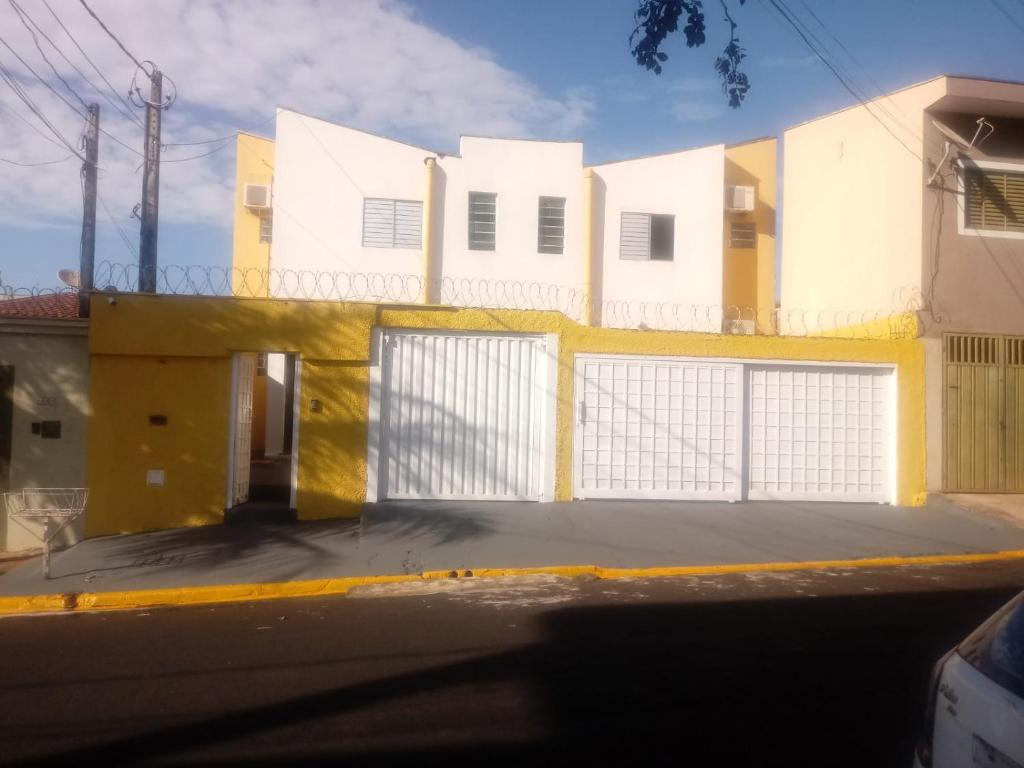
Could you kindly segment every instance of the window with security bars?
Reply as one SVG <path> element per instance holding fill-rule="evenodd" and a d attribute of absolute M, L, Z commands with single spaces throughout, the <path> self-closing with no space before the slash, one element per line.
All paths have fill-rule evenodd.
<path fill-rule="evenodd" d="M 757 235 L 756 230 L 756 226 L 755 222 L 736 221 L 730 222 L 730 232 L 729 247 L 734 248 L 742 248 L 746 249 L 755 248 Z"/>
<path fill-rule="evenodd" d="M 968 167 L 965 171 L 965 226 L 973 229 L 1024 233 L 1024 170 L 1018 172 Z"/>
<path fill-rule="evenodd" d="M 538 215 L 538 253 L 562 254 L 564 250 L 565 212 L 565 198 L 541 196 L 539 200 Z"/>
<path fill-rule="evenodd" d="M 422 225 L 422 201 L 369 198 L 365 198 L 364 202 L 362 243 L 364 247 L 395 248 L 408 248 L 417 249 L 421 247 Z"/>
<path fill-rule="evenodd" d="M 674 215 L 623 212 L 621 216 L 620 239 L 620 258 L 624 260 L 674 260 Z"/>
<path fill-rule="evenodd" d="M 470 250 L 477 250 L 494 251 L 496 242 L 496 193 L 470 192 L 468 200 L 468 246 Z"/>
<path fill-rule="evenodd" d="M 273 222 L 272 213 L 272 209 L 265 209 L 260 212 L 259 219 L 259 242 L 262 244 L 268 244 L 272 243 Z"/>

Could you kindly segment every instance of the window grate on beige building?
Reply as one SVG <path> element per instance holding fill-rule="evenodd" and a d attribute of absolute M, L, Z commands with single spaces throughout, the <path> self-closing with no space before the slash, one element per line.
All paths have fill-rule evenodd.
<path fill-rule="evenodd" d="M 975 229 L 1020 232 L 1024 232 L 1024 172 L 1016 172 L 969 167 L 965 171 L 965 226 Z"/>

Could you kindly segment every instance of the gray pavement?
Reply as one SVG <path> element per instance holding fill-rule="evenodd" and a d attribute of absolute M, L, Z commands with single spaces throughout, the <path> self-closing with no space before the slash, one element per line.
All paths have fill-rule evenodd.
<path fill-rule="evenodd" d="M 53 556 L 52 579 L 44 580 L 37 557 L 0 576 L 0 595 L 93 592 L 374 575 L 409 574 L 432 570 L 595 564 L 610 567 L 653 567 L 972 553 L 1024 548 L 1024 530 L 1005 518 L 967 510 L 938 497 L 922 508 L 909 508 L 872 504 L 785 502 L 706 503 L 702 502 L 600 501 L 544 504 L 503 502 L 393 502 L 367 506 L 361 520 L 338 520 L 279 525 L 214 526 L 89 539 Z"/>

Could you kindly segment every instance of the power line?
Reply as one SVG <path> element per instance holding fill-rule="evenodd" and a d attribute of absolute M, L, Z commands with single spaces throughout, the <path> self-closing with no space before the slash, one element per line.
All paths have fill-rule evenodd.
<path fill-rule="evenodd" d="M 829 56 L 832 62 L 851 86 L 856 86 L 859 100 L 869 111 L 867 89 L 856 83 L 856 79 L 851 71 L 846 67 L 839 63 L 838 58 L 828 47 L 784 0 L 779 0 L 779 4 L 789 13 L 792 18 L 811 38 L 817 46 L 825 55 Z M 926 141 L 913 127 L 909 126 L 895 114 L 887 108 L 885 102 L 891 100 L 882 88 L 867 75 L 867 79 L 874 84 L 882 99 L 871 99 L 871 104 L 880 112 L 894 125 L 923 145 Z M 867 74 L 864 68 L 857 63 L 855 58 L 804 1 L 800 0 L 801 4 L 806 8 L 821 27 L 847 54 L 861 70 Z"/>
<path fill-rule="evenodd" d="M 1024 25 L 1015 17 L 997 0 L 990 0 L 995 7 L 1020 31 L 1024 34 Z"/>
<path fill-rule="evenodd" d="M 107 217 L 118 233 L 121 240 L 129 252 L 137 262 L 138 259 L 138 251 L 132 244 L 130 239 L 127 234 L 111 213 L 102 196 L 97 192 L 97 198 Z"/>
<path fill-rule="evenodd" d="M 10 107 L 0 99 L 0 107 L 4 108 L 12 115 L 29 127 L 45 140 L 65 150 L 65 145 L 49 136 L 26 118 Z M 0 79 L 4 79 L 1 74 Z"/>
<path fill-rule="evenodd" d="M 39 54 L 57 78 L 64 86 L 78 101 L 84 109 L 88 110 L 88 105 L 85 101 L 60 73 L 44 52 L 34 29 L 35 23 L 22 9 L 14 0 L 7 0 L 16 13 L 21 23 L 29 33 Z M 47 41 L 53 46 L 53 44 L 47 37 Z"/>
<path fill-rule="evenodd" d="M 138 58 L 134 56 L 114 34 L 88 5 L 85 0 L 79 0 L 81 4 L 106 33 L 119 47 L 130 60 L 140 69 L 145 70 L 145 68 Z"/>
<path fill-rule="evenodd" d="M 807 47 L 829 70 L 841 84 L 894 139 L 919 161 L 923 163 L 923 158 L 909 146 L 872 110 L 866 100 L 847 81 L 828 58 L 822 54 L 805 33 L 801 27 L 780 4 L 783 0 L 761 0 L 770 4 L 781 17 L 791 26 Z"/>
<path fill-rule="evenodd" d="M 210 151 L 200 154 L 182 158 L 161 159 L 161 163 L 171 163 L 184 162 L 198 159 L 212 155 L 230 146 L 230 139 L 234 139 L 234 136 L 229 136 L 224 144 L 223 144 Z"/>
<path fill-rule="evenodd" d="M 0 80 L 3 80 L 29 109 L 53 134 L 67 149 L 84 162 L 85 158 L 76 148 L 49 120 L 32 100 L 7 68 L 0 62 Z"/>
<path fill-rule="evenodd" d="M 56 160 L 37 162 L 28 162 L 30 163 L 16 161 L 0 156 L 0 162 L 6 163 L 12 165 L 22 167 L 34 167 L 52 165 L 62 163 L 74 157 L 75 156 L 70 154 L 62 158 Z"/>
<path fill-rule="evenodd" d="M 41 0 L 48 9 L 67 36 L 79 51 L 93 67 L 113 94 L 120 100 L 121 104 L 111 99 L 104 90 L 99 87 L 81 70 L 45 32 L 31 16 L 27 11 L 21 10 L 43 38 L 47 41 L 88 85 L 95 91 L 118 113 L 142 127 L 142 121 L 135 115 L 121 106 L 128 107 L 127 101 L 122 98 L 110 84 L 67 29 L 61 20 L 45 0 Z M 15 6 L 14 0 L 8 0 Z"/>
<path fill-rule="evenodd" d="M 10 45 L 3 37 L 0 37 L 0 41 L 37 80 L 84 120 L 87 116 L 73 104 L 35 71 Z M 124 148 L 137 155 L 142 156 L 142 153 L 127 144 L 106 130 L 100 128 L 100 132 Z"/>
<path fill-rule="evenodd" d="M 296 113 L 296 116 L 305 129 L 349 181 L 362 196 L 366 198 L 366 195 L 351 176 L 334 156 L 308 126 L 303 116 Z"/>
<path fill-rule="evenodd" d="M 867 69 L 855 55 L 817 14 L 806 0 L 799 0 L 800 4 L 817 23 L 840 48 L 854 65 L 866 78 L 882 97 L 889 101 L 899 111 L 902 113 L 897 104 L 893 103 L 885 89 L 875 80 Z"/>

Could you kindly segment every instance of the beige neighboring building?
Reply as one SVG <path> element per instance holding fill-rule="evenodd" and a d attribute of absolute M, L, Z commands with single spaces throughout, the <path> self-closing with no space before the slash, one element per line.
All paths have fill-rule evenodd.
<path fill-rule="evenodd" d="M 783 312 L 814 314 L 822 325 L 840 324 L 850 311 L 917 311 L 927 362 L 928 489 L 934 491 L 1024 492 L 1024 84 L 957 76 L 942 76 L 786 130 L 784 141 L 784 195 L 781 303 Z"/>
<path fill-rule="evenodd" d="M 80 487 L 84 485 L 86 435 L 89 412 L 88 391 L 89 376 L 88 321 L 78 318 L 78 295 L 70 292 L 42 296 L 7 299 L 0 297 L 0 493 L 30 487 Z M 39 541 L 17 523 L 8 519 L 6 508 L 0 503 L 0 551 L 17 551 L 39 547 Z M 71 544 L 82 538 L 85 520 L 79 520 L 62 534 L 56 543 Z"/>

